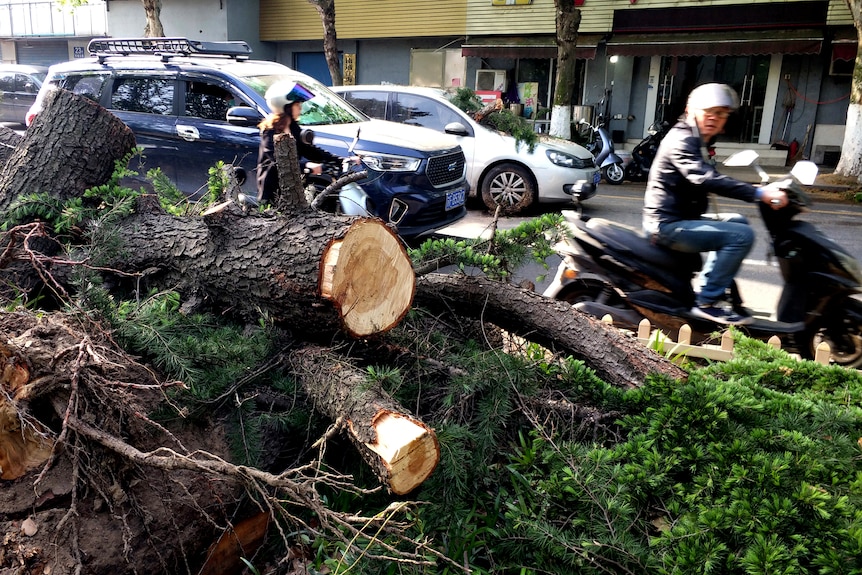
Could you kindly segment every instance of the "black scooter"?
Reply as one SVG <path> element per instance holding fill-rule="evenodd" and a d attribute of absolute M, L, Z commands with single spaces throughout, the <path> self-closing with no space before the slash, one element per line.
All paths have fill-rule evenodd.
<path fill-rule="evenodd" d="M 631 159 L 624 167 L 624 179 L 632 181 L 646 181 L 651 164 L 655 157 L 660 143 L 669 130 L 670 124 L 665 121 L 659 121 L 654 123 L 649 127 L 647 136 L 632 149 L 631 155 Z"/>
<path fill-rule="evenodd" d="M 652 244 L 640 231 L 602 219 L 582 216 L 579 211 L 566 210 L 565 214 L 572 235 L 556 247 L 563 258 L 554 281 L 544 292 L 546 296 L 569 302 L 575 307 L 598 318 L 609 314 L 617 326 L 635 331 L 643 317 L 674 339 L 683 323 L 692 328 L 692 341 L 703 341 L 712 333 L 726 327 L 691 315 L 690 310 L 696 300 L 691 281 L 702 266 L 701 255 L 677 252 Z M 809 223 L 793 219 L 810 205 L 810 199 L 799 184 L 812 184 L 818 170 L 812 162 L 798 162 L 788 180 L 788 206 L 777 210 L 760 203 L 760 212 L 771 239 L 772 252 L 778 260 L 784 283 L 774 320 L 762 313 L 754 313 L 755 322 L 738 328 L 756 339 L 766 340 L 775 335 L 780 337 L 784 349 L 812 359 L 819 343 L 825 342 L 831 347 L 833 363 L 850 367 L 862 367 L 862 266 L 852 255 Z M 746 150 L 728 158 L 726 165 L 751 165 L 757 158 L 756 152 Z M 735 284 L 727 294 L 731 304 L 741 305 Z M 769 176 L 755 164 L 765 184 Z"/>

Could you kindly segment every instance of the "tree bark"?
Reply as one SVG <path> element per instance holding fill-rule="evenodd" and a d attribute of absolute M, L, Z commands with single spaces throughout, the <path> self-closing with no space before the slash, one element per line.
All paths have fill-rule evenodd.
<path fill-rule="evenodd" d="M 443 313 L 452 313 L 481 319 L 554 351 L 566 353 L 584 361 L 602 379 L 609 384 L 625 388 L 640 387 L 650 373 L 660 373 L 676 379 L 686 379 L 687 372 L 618 330 L 574 309 L 567 303 L 550 299 L 512 285 L 473 276 L 429 274 L 418 279 L 415 300 L 419 305 Z"/>
<path fill-rule="evenodd" d="M 46 95 L 43 110 L 27 130 L 23 139 L 14 150 L 0 173 L 0 212 L 7 210 L 14 199 L 21 194 L 47 193 L 60 200 L 81 197 L 86 189 L 107 182 L 114 169 L 114 162 L 129 153 L 135 146 L 135 136 L 124 123 L 104 108 L 90 100 L 63 90 L 53 90 Z"/>
<path fill-rule="evenodd" d="M 308 347 L 294 354 L 291 362 L 294 370 L 317 410 L 335 420 L 343 420 L 350 439 L 380 480 L 392 492 L 399 495 L 411 492 L 429 476 L 439 461 L 440 449 L 434 432 L 422 422 L 414 418 L 384 392 L 377 384 L 368 381 L 368 376 L 345 362 L 342 358 L 322 348 Z"/>
<path fill-rule="evenodd" d="M 341 68 L 341 64 L 338 56 L 336 27 L 335 22 L 336 13 L 334 0 L 308 0 L 317 10 L 321 18 L 323 29 L 323 41 L 324 51 L 333 86 L 339 86 L 343 84 L 343 76 Z"/>
<path fill-rule="evenodd" d="M 9 158 L 22 140 L 24 138 L 14 130 L 4 126 L 0 126 L 0 167 L 4 166 Z"/>

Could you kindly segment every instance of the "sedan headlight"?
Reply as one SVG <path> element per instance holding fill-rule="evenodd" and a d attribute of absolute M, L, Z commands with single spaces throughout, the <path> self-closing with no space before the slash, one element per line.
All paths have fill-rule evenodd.
<path fill-rule="evenodd" d="M 377 171 L 410 172 L 414 172 L 418 170 L 421 160 L 416 158 L 393 155 L 375 153 L 361 152 L 362 161 L 370 168 Z"/>
<path fill-rule="evenodd" d="M 545 151 L 548 159 L 554 164 L 562 167 L 584 169 L 592 167 L 593 163 L 592 159 L 583 159 L 564 152 L 551 149 Z"/>

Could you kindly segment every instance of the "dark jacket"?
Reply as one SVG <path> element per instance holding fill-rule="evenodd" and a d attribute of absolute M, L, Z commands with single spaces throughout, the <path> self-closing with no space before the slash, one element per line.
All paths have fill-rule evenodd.
<path fill-rule="evenodd" d="M 657 233 L 660 225 L 674 221 L 699 219 L 707 211 L 709 192 L 750 202 L 755 201 L 757 187 L 718 173 L 707 157 L 706 147 L 703 143 L 694 120 L 681 119 L 670 130 L 662 141 L 650 170 L 645 193 L 643 216 L 643 229 L 649 235 Z"/>
<path fill-rule="evenodd" d="M 277 133 L 275 129 L 263 129 L 261 133 L 257 177 L 258 201 L 270 203 L 278 190 L 278 172 L 275 157 L 274 138 Z M 320 163 L 329 162 L 340 162 L 340 158 L 314 145 L 303 142 L 301 138 L 301 127 L 295 122 L 291 122 L 289 126 L 290 132 L 296 143 L 301 173 L 304 169 L 308 161 Z"/>

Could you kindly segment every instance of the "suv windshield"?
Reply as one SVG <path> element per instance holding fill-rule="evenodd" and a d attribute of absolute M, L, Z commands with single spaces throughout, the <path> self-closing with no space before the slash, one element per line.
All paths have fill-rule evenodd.
<path fill-rule="evenodd" d="M 316 96 L 302 104 L 302 111 L 299 123 L 304 126 L 353 123 L 368 121 L 367 117 L 344 101 L 322 84 L 312 79 L 307 79 L 299 83 Z M 273 74 L 265 75 L 246 75 L 242 77 L 247 84 L 262 96 L 271 85 L 282 80 L 295 80 L 289 76 Z"/>

